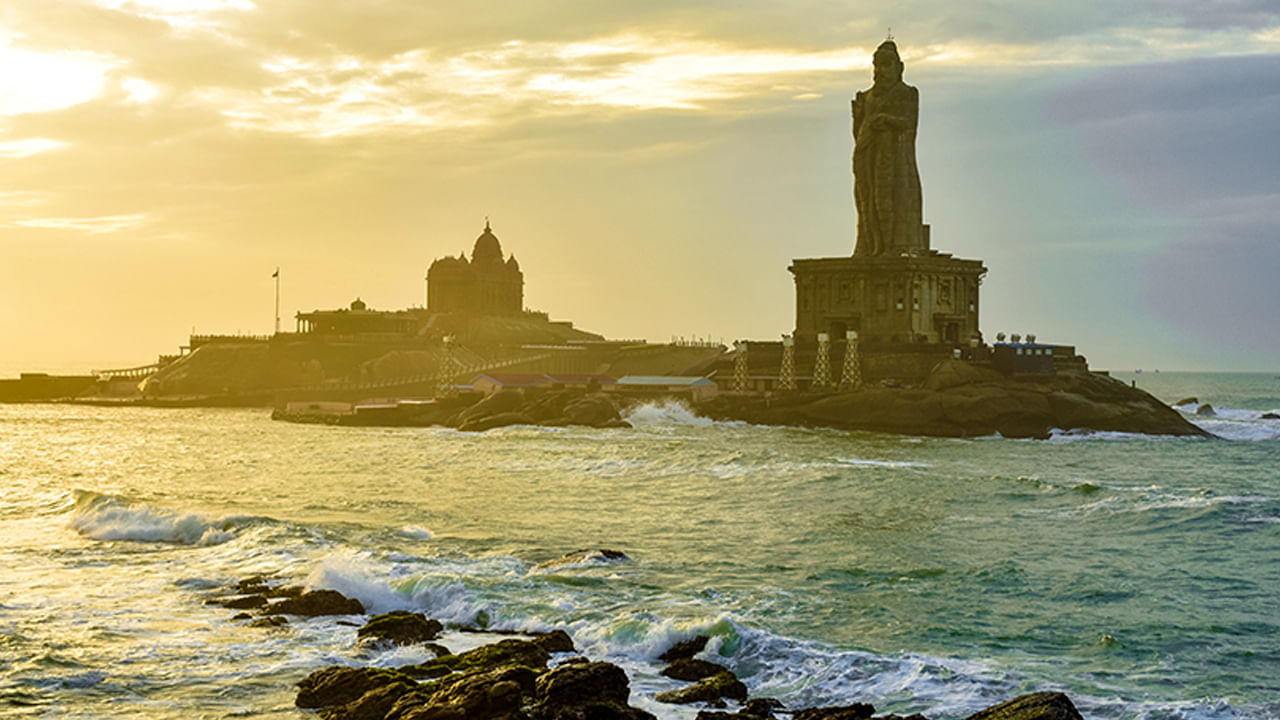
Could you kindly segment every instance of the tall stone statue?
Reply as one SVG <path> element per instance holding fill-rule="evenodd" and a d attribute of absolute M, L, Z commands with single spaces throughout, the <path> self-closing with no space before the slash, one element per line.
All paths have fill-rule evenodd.
<path fill-rule="evenodd" d="M 853 157 L 854 195 L 857 214 L 857 237 L 854 256 L 875 256 L 922 252 L 927 250 L 922 220 L 922 192 L 916 160 L 915 145 L 919 104 L 918 90 L 902 81 L 903 65 L 893 41 L 887 40 L 878 47 L 873 56 L 874 82 L 871 88 L 858 92 L 852 103 L 853 132 L 855 143 Z"/>

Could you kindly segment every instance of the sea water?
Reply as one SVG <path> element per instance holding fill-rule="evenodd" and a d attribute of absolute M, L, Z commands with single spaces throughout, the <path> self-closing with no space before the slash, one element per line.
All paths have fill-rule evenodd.
<path fill-rule="evenodd" d="M 1261 415 L 1280 408 L 1280 378 L 1269 375 L 1143 374 L 1131 378 L 1168 403 L 1193 395 L 1215 407 L 1215 417 L 1183 413 L 1222 439 L 1194 439 L 1103 433 L 1059 433 L 1049 440 L 942 439 L 710 422 L 674 405 L 645 405 L 630 415 L 635 429 L 513 427 L 477 434 L 438 428 L 353 428 L 277 423 L 263 410 L 103 408 L 43 405 L 0 407 L 0 716 L 111 718 L 311 717 L 293 706 L 297 680 L 330 664 L 394 666 L 430 658 L 423 649 L 357 650 L 349 618 L 299 619 L 279 629 L 251 628 L 206 599 L 241 578 L 268 575 L 357 597 L 373 612 L 412 609 L 444 621 L 518 630 L 567 629 L 582 654 L 622 665 L 631 677 L 632 702 L 663 718 L 693 718 L 697 709 L 656 703 L 653 694 L 681 685 L 659 675 L 658 655 L 676 641 L 705 633 L 713 638 L 703 656 L 732 668 L 755 696 L 775 696 L 790 708 L 869 702 L 880 711 L 955 719 L 1023 692 L 1065 690 L 1088 718 L 1264 718 L 1280 716 L 1280 424 Z M 586 557 L 576 563 L 538 567 L 573 550 L 623 550 L 627 560 Z M 477 640 L 448 632 L 443 643 L 457 649 Z"/>

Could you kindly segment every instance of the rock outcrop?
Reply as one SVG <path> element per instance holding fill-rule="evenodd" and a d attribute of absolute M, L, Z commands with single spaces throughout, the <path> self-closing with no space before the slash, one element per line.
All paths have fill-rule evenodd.
<path fill-rule="evenodd" d="M 397 645 L 408 645 L 426 643 L 436 638 L 443 629 L 443 625 L 437 620 L 426 618 L 423 614 L 404 611 L 394 611 L 389 613 L 373 616 L 357 632 L 357 639 L 383 641 Z"/>
<path fill-rule="evenodd" d="M 1053 429 L 1113 431 L 1159 435 L 1210 435 L 1149 394 L 1104 375 L 1082 371 L 1062 372 L 1050 375 L 1006 376 L 958 361 L 940 362 L 921 388 L 895 388 L 869 387 L 852 392 L 818 395 L 799 394 L 766 398 L 722 395 L 697 406 L 698 413 L 717 419 L 740 420 L 761 424 L 818 427 L 949 437 L 969 437 L 999 434 L 1008 437 L 1048 437 Z"/>
<path fill-rule="evenodd" d="M 1067 695 L 1059 692 L 1036 692 L 1017 697 L 969 716 L 966 720 L 1084 720 Z"/>
<path fill-rule="evenodd" d="M 264 614 L 275 615 L 285 614 L 311 617 L 326 615 L 364 614 L 364 607 L 358 600 L 346 597 L 334 590 L 315 590 L 265 606 Z"/>

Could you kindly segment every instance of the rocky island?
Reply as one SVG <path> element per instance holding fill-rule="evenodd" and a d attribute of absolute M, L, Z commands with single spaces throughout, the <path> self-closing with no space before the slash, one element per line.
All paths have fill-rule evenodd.
<path fill-rule="evenodd" d="M 976 437 L 996 434 L 1014 438 L 1048 438 L 1053 431 L 1110 431 L 1152 435 L 1211 436 L 1150 394 L 1104 375 L 1083 371 L 1037 376 L 1009 376 L 959 361 L 941 361 L 918 387 L 867 386 L 848 392 L 721 393 L 703 401 L 685 401 L 696 414 L 710 419 L 769 425 L 828 428 L 943 437 Z M 465 393 L 431 402 L 377 407 L 377 412 L 337 411 L 324 404 L 273 413 L 278 420 L 349 425 L 446 426 L 469 432 L 514 425 L 630 427 L 624 416 L 640 403 L 672 399 L 659 395 L 646 396 L 581 390 L 529 388 L 500 390 L 491 394 Z"/>

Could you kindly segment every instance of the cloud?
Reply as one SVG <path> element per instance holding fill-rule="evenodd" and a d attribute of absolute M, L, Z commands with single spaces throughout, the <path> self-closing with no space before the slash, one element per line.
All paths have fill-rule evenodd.
<path fill-rule="evenodd" d="M 14 221 L 14 224 L 26 227 L 61 230 L 72 230 L 92 234 L 112 233 L 139 227 L 148 219 L 145 214 L 122 215 L 91 217 L 32 218 Z"/>
<path fill-rule="evenodd" d="M 60 141 L 43 138 L 24 138 L 26 139 L 0 141 L 0 157 L 9 158 L 23 158 L 40 153 L 58 149 L 64 147 L 67 143 Z"/>

